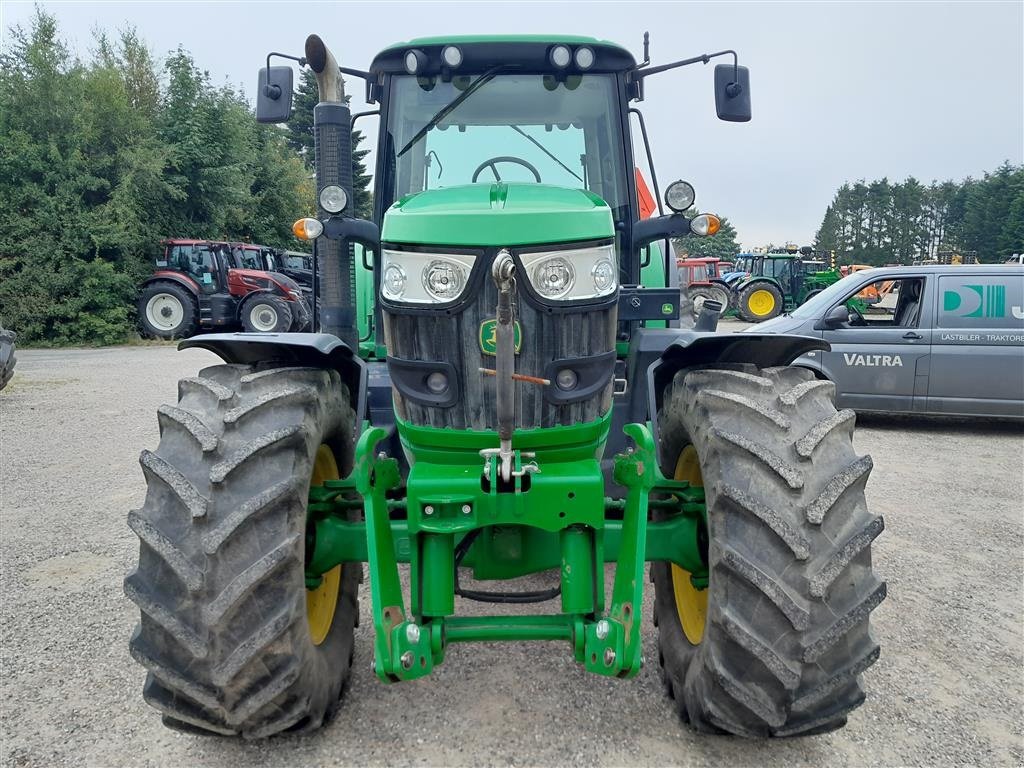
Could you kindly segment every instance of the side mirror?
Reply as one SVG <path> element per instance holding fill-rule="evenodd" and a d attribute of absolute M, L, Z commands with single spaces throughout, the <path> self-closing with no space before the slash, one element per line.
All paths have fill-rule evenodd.
<path fill-rule="evenodd" d="M 717 118 L 725 121 L 738 122 L 745 122 L 751 120 L 751 109 L 749 75 L 748 67 L 736 66 L 729 64 L 720 64 L 715 67 L 714 74 Z"/>
<path fill-rule="evenodd" d="M 279 123 L 286 122 L 291 116 L 293 93 L 293 69 L 289 66 L 274 66 L 259 69 L 256 109 L 256 120 L 261 123 Z"/>
<path fill-rule="evenodd" d="M 850 317 L 850 313 L 845 304 L 841 304 L 832 308 L 825 316 L 822 324 L 825 329 L 834 329 L 842 326 L 849 322 Z"/>

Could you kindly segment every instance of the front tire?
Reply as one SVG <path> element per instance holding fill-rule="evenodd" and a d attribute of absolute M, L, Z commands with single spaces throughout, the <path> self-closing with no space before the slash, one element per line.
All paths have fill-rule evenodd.
<path fill-rule="evenodd" d="M 6 387 L 13 376 L 14 370 L 16 363 L 15 346 L 16 334 L 12 331 L 4 329 L 0 325 L 0 390 Z"/>
<path fill-rule="evenodd" d="M 149 337 L 169 340 L 177 338 L 188 338 L 194 334 L 198 326 L 198 304 L 194 295 L 186 288 L 176 283 L 166 280 L 158 280 L 145 285 L 137 304 L 138 318 L 143 334 Z"/>
<path fill-rule="evenodd" d="M 707 509 L 706 552 L 709 580 L 701 603 L 693 597 L 686 572 L 665 562 L 652 565 L 662 678 L 682 718 L 700 730 L 754 737 L 810 735 L 843 727 L 849 713 L 864 701 L 859 675 L 878 659 L 879 650 L 869 631 L 869 613 L 885 598 L 886 586 L 872 573 L 870 544 L 883 528 L 882 518 L 868 514 L 863 490 L 871 467 L 870 457 L 856 457 L 852 442 L 854 412 L 834 410 L 832 383 L 815 380 L 811 372 L 793 367 L 759 371 L 703 370 L 679 373 L 667 390 L 658 416 L 664 471 L 704 486 Z"/>
<path fill-rule="evenodd" d="M 255 293 L 246 298 L 241 305 L 240 318 L 244 329 L 248 332 L 271 333 L 283 333 L 288 332 L 292 324 L 293 317 L 291 309 L 286 301 L 280 297 L 269 293 Z"/>
<path fill-rule="evenodd" d="M 132 656 L 148 670 L 143 695 L 171 727 L 207 733 L 261 737 L 287 730 L 313 730 L 329 719 L 337 708 L 350 674 L 357 609 L 356 595 L 362 571 L 358 565 L 340 566 L 324 577 L 325 593 L 306 590 L 304 567 L 308 487 L 351 467 L 354 414 L 338 372 L 307 368 L 266 368 L 220 365 L 179 383 L 179 403 L 159 409 L 161 440 L 155 452 L 144 451 L 140 459 L 149 489 L 142 509 L 129 513 L 129 525 L 140 539 L 139 565 L 125 580 L 125 594 L 140 607 L 141 620 L 129 645 Z"/>
<path fill-rule="evenodd" d="M 782 313 L 784 306 L 784 298 L 778 287 L 770 282 L 760 281 L 744 286 L 738 293 L 737 300 L 737 312 L 744 321 L 757 323 L 771 319 Z"/>

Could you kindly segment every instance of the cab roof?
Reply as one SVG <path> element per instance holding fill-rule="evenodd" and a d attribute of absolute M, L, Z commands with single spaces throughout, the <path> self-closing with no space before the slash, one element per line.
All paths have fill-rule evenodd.
<path fill-rule="evenodd" d="M 404 49 L 422 46 L 471 44 L 516 43 L 539 43 L 547 45 L 563 44 L 570 45 L 587 45 L 617 48 L 629 54 L 629 51 L 616 43 L 587 36 L 571 35 L 541 35 L 533 34 L 511 35 L 470 35 L 438 36 L 415 38 L 406 42 L 397 42 L 384 49 L 386 51 L 398 48 Z"/>

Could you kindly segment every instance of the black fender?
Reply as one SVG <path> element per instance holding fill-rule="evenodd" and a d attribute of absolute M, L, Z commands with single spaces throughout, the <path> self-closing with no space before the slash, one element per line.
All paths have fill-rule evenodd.
<path fill-rule="evenodd" d="M 746 333 L 703 333 L 691 331 L 673 331 L 673 338 L 658 358 L 647 370 L 648 413 L 652 422 L 655 440 L 658 444 L 658 425 L 657 414 L 661 406 L 663 393 L 678 372 L 691 368 L 746 363 L 762 368 L 789 365 L 798 358 L 811 351 L 830 351 L 830 345 L 821 338 L 793 335 Z"/>
<path fill-rule="evenodd" d="M 775 279 L 765 276 L 751 276 L 734 284 L 733 289 L 737 294 L 748 286 L 757 283 L 767 283 L 772 285 L 785 295 L 785 292 L 782 288 L 781 284 Z"/>
<path fill-rule="evenodd" d="M 348 389 L 352 407 L 356 415 L 356 434 L 358 434 L 366 417 L 367 366 L 350 347 L 334 335 L 321 333 L 237 333 L 204 334 L 179 342 L 178 349 L 199 348 L 209 350 L 229 364 L 254 364 L 266 362 L 277 362 L 298 366 L 305 366 L 337 370 Z"/>

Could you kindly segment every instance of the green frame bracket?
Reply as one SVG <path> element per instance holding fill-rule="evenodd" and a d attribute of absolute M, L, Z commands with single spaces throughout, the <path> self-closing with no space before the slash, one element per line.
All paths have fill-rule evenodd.
<path fill-rule="evenodd" d="M 607 676 L 632 677 L 642 666 L 640 622 L 646 560 L 667 560 L 691 572 L 696 587 L 706 586 L 707 571 L 697 537 L 705 516 L 703 489 L 661 476 L 653 437 L 647 425 L 629 424 L 623 430 L 636 446 L 614 457 L 614 481 L 626 489 L 625 500 L 606 499 L 599 459 L 610 419 L 583 425 L 534 432 L 539 473 L 517 477 L 511 488 L 497 488 L 495 457 L 480 458 L 479 445 L 487 445 L 488 435 L 458 433 L 448 452 L 441 451 L 442 431 L 419 428 L 403 435 L 405 446 L 415 457 L 403 494 L 388 494 L 402 485 L 397 461 L 376 450 L 388 433 L 383 428 L 365 428 L 357 444 L 351 476 L 310 489 L 311 553 L 307 568 L 307 586 L 316 587 L 322 574 L 341 562 L 368 562 L 374 631 L 374 672 L 387 683 L 429 675 L 450 643 L 521 640 L 566 640 L 585 669 Z M 477 578 L 506 579 L 552 568 L 560 569 L 561 613 L 554 615 L 461 617 L 454 614 L 456 564 L 472 567 Z M 603 563 L 616 562 L 609 611 L 605 614 Z M 397 565 L 410 563 L 410 607 L 405 606 Z M 544 450 L 541 432 L 557 432 Z M 352 509 L 363 507 L 364 521 L 352 520 Z M 521 470 L 525 458 L 517 449 L 514 468 Z M 390 520 L 390 511 L 404 512 L 405 519 Z M 418 447 L 436 461 L 421 461 Z M 648 520 L 650 508 L 664 512 Z M 473 543 L 459 546 L 471 535 Z"/>

